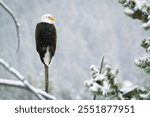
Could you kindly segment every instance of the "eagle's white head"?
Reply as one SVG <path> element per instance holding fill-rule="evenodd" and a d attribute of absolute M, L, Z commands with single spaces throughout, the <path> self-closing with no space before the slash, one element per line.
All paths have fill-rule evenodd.
<path fill-rule="evenodd" d="M 41 22 L 49 23 L 50 24 L 54 24 L 54 22 L 55 18 L 50 14 L 44 14 L 41 18 Z"/>

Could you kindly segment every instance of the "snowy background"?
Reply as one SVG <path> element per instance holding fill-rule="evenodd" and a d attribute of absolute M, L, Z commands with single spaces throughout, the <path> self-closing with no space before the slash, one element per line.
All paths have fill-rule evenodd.
<path fill-rule="evenodd" d="M 118 0 L 56 0 L 3 0 L 10 8 L 14 13 L 18 19 L 21 25 L 21 32 L 22 36 L 21 41 L 21 46 L 19 52 L 20 53 L 16 53 L 17 43 L 17 38 L 16 31 L 14 23 L 12 19 L 4 9 L 0 6 L 0 57 L 4 59 L 17 69 L 20 73 L 24 75 L 29 82 L 34 86 L 42 89 L 44 84 L 43 64 L 41 62 L 38 54 L 35 48 L 35 38 L 34 36 L 36 24 L 40 21 L 41 16 L 46 13 L 52 13 L 56 20 L 57 32 L 58 33 L 56 54 L 54 56 L 52 64 L 50 68 L 50 79 L 52 83 L 52 94 L 56 96 L 57 99 L 91 99 L 92 95 L 91 96 L 84 86 L 84 81 L 91 78 L 90 71 L 90 65 L 93 64 L 100 66 L 100 60 L 103 54 L 106 56 L 106 61 L 112 65 L 120 69 L 120 73 L 121 81 L 129 80 L 135 84 L 143 86 L 147 85 L 148 75 L 134 65 L 134 60 L 139 57 L 143 55 L 144 51 L 140 46 L 142 39 L 149 36 L 149 32 L 144 30 L 141 26 L 141 21 L 133 20 L 124 14 L 124 8 L 118 2 Z M 13 88 L 9 88 L 4 86 L 0 86 L 0 99 L 35 99 L 31 94 L 24 90 Z M 15 78 L 0 66 L 0 78 L 16 79 Z"/>

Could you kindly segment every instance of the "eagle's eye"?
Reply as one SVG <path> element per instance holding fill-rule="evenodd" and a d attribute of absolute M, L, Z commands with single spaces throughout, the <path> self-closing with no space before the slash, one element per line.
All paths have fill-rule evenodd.
<path fill-rule="evenodd" d="M 48 18 L 49 20 L 54 21 L 56 19 L 54 17 L 50 16 L 48 16 Z"/>

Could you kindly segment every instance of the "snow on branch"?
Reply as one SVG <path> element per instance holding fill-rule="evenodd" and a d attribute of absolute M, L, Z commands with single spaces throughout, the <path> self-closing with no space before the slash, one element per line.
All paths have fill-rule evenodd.
<path fill-rule="evenodd" d="M 150 57 L 148 54 L 147 56 L 135 59 L 135 65 L 140 68 L 144 70 L 146 73 L 150 73 Z M 146 53 L 149 54 L 150 50 L 150 36 L 148 39 L 144 39 L 141 44 L 141 48 L 142 46 L 144 48 Z"/>
<path fill-rule="evenodd" d="M 24 88 L 26 86 L 20 81 L 14 80 L 10 80 L 2 78 L 0 78 L 0 85 L 9 86 L 19 88 Z"/>
<path fill-rule="evenodd" d="M 148 55 L 147 57 L 143 57 L 136 59 L 135 60 L 135 64 L 139 67 L 143 69 L 146 73 L 150 73 L 150 57 Z"/>
<path fill-rule="evenodd" d="M 89 91 L 93 93 L 95 95 L 101 95 L 105 97 L 114 95 L 117 91 L 115 90 L 118 90 L 119 87 L 118 82 L 117 74 L 119 73 L 118 69 L 112 69 L 112 67 L 107 64 L 103 67 L 102 65 L 100 70 L 98 70 L 98 69 L 95 65 L 91 65 L 90 69 L 91 71 L 92 78 L 89 80 L 85 81 L 85 86 L 89 88 Z"/>
<path fill-rule="evenodd" d="M 18 79 L 20 81 L 16 81 L 8 80 L 0 79 L 0 82 L 1 86 L 2 84 L 4 85 L 17 87 L 21 87 L 26 89 L 32 92 L 38 99 L 43 99 L 41 100 L 46 99 L 52 99 L 50 100 L 56 99 L 55 97 L 50 95 L 39 89 L 34 88 L 24 77 L 24 76 L 19 73 L 16 69 L 10 66 L 7 62 L 0 58 L 0 64 L 8 71 Z"/>
<path fill-rule="evenodd" d="M 105 65 L 100 69 L 98 69 L 95 65 L 91 65 L 90 69 L 92 77 L 90 80 L 86 80 L 84 83 L 85 85 L 93 95 L 105 97 L 103 98 L 108 99 L 112 99 L 116 98 L 121 100 L 130 99 L 150 99 L 150 91 L 147 89 L 142 87 L 136 86 L 138 87 L 131 87 L 129 88 L 125 87 L 121 87 L 120 83 L 119 82 L 119 70 L 115 68 L 114 68 L 109 65 L 105 63 Z"/>
<path fill-rule="evenodd" d="M 20 81 L 13 80 L 3 79 L 5 78 L 0 78 L 0 85 L 8 86 L 13 87 L 27 89 L 25 90 L 32 91 L 27 88 L 26 87 L 24 83 Z M 48 94 L 44 91 L 39 89 L 36 89 L 37 93 L 38 93 L 44 97 L 44 98 L 52 100 L 53 99 L 57 99 L 53 96 Z"/>
<path fill-rule="evenodd" d="M 144 57 L 140 57 L 142 58 L 135 59 L 135 65 L 138 67 L 143 69 L 146 73 L 150 73 L 150 56 L 146 56 Z M 141 46 L 145 49 L 146 53 L 149 53 L 150 51 L 150 39 L 144 39 L 141 44 Z"/>
<path fill-rule="evenodd" d="M 123 99 L 130 100 L 128 99 L 136 100 L 134 99 L 139 100 L 149 100 L 150 98 L 150 93 L 149 89 L 143 88 L 145 87 L 134 86 L 133 87 L 127 88 L 122 88 L 120 92 L 122 92 L 122 95 Z"/>
<path fill-rule="evenodd" d="M 17 32 L 18 42 L 17 47 L 17 51 L 19 51 L 20 43 L 21 34 L 20 31 L 20 25 L 17 18 L 16 17 L 10 8 L 1 0 L 0 1 L 0 5 L 4 8 L 6 12 L 9 12 L 7 13 L 11 16 L 15 23 Z"/>
<path fill-rule="evenodd" d="M 125 14 L 133 18 L 134 19 L 138 19 L 144 22 L 142 26 L 143 28 L 148 29 L 150 28 L 150 4 L 145 0 L 119 0 L 119 4 L 120 2 L 125 8 Z"/>
<path fill-rule="evenodd" d="M 150 4 L 145 0 L 119 0 L 119 1 L 125 8 L 125 14 L 126 14 L 134 19 L 138 19 L 142 21 L 143 21 L 142 27 L 145 29 L 150 29 Z M 146 56 L 144 57 L 140 57 L 142 58 L 135 59 L 135 65 L 138 67 L 143 69 L 146 73 L 150 73 L 150 56 Z M 142 40 L 141 46 L 145 49 L 146 53 L 148 53 L 149 55 L 150 49 L 150 37 L 149 37 L 146 39 Z"/>

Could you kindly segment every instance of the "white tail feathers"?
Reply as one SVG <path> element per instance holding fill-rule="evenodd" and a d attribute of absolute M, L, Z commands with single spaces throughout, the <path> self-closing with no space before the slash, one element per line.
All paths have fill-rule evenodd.
<path fill-rule="evenodd" d="M 47 47 L 47 49 L 43 59 L 45 64 L 48 66 L 50 63 L 51 59 L 49 49 L 49 47 Z"/>

